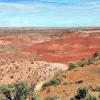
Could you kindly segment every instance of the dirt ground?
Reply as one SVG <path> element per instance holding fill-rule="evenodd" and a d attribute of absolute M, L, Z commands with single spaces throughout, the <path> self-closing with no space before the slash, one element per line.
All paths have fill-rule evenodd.
<path fill-rule="evenodd" d="M 14 28 L 16 29 L 4 28 L 0 28 L 0 85 L 9 84 L 16 81 L 17 80 L 27 81 L 30 83 L 41 82 L 51 77 L 55 74 L 60 70 L 68 70 L 68 65 L 67 67 L 66 63 L 75 61 L 79 60 L 83 58 L 87 58 L 96 51 L 100 52 L 100 28 L 71 28 L 51 29 L 36 29 L 28 28 L 24 29 L 24 28 L 20 29 Z M 76 89 L 79 85 L 75 84 L 75 82 L 79 80 L 83 80 L 85 81 L 81 84 L 83 85 L 94 84 L 99 84 L 100 82 L 100 71 L 99 73 L 100 68 L 100 64 L 96 65 L 91 65 L 80 69 L 73 70 L 69 72 L 65 72 L 63 75 L 67 77 L 62 80 L 62 84 L 56 87 L 51 87 L 49 93 L 47 93 L 47 90 L 41 91 L 38 93 L 41 97 L 41 100 L 48 96 L 53 95 L 61 95 L 62 99 L 63 100 L 67 100 L 63 98 L 65 98 L 69 97 L 74 94 Z M 72 82 L 72 84 L 66 85 L 67 86 L 63 85 L 64 80 L 68 80 Z"/>
<path fill-rule="evenodd" d="M 70 98 L 76 94 L 76 90 L 81 87 L 96 86 L 94 85 L 100 86 L 100 63 L 96 65 L 92 64 L 93 65 L 88 65 L 82 68 L 78 68 L 70 71 L 66 71 L 62 74 L 59 77 L 60 81 L 61 79 L 61 84 L 56 86 L 52 86 L 43 90 L 38 91 L 37 94 L 40 96 L 41 100 L 45 100 L 45 98 L 50 97 L 57 96 L 61 98 L 61 100 L 70 100 Z M 78 83 L 80 84 L 76 83 L 79 81 L 81 80 L 84 82 L 82 83 Z M 64 81 L 65 82 L 67 81 L 68 84 L 64 85 Z"/>

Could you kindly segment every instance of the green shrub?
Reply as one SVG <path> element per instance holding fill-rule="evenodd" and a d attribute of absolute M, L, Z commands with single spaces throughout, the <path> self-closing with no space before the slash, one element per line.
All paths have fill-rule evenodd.
<path fill-rule="evenodd" d="M 7 100 L 12 100 L 11 92 L 12 88 L 11 86 L 1 86 L 0 89 L 0 93 L 4 94 L 5 96 L 5 98 L 9 99 Z"/>
<path fill-rule="evenodd" d="M 94 54 L 89 58 L 86 60 L 84 58 L 80 60 L 80 61 L 75 64 L 76 63 L 69 63 L 68 66 L 70 70 L 75 68 L 78 67 L 85 67 L 83 66 L 88 65 L 93 64 L 93 63 L 96 59 L 96 58 L 100 56 L 100 54 L 98 52 L 94 52 L 96 53 L 92 53 Z"/>
<path fill-rule="evenodd" d="M 94 52 L 93 54 L 86 62 L 87 65 L 93 64 L 93 63 L 95 60 L 99 55 L 99 53 L 98 52 Z"/>
<path fill-rule="evenodd" d="M 52 79 L 54 80 L 50 80 L 50 84 L 53 85 L 59 85 L 60 81 L 57 79 Z"/>
<path fill-rule="evenodd" d="M 71 63 L 68 64 L 69 70 L 73 69 L 77 67 L 75 64 Z"/>
<path fill-rule="evenodd" d="M 70 100 L 100 100 L 99 95 L 96 95 L 96 96 L 92 94 L 92 96 L 90 93 L 92 92 L 89 92 L 90 96 L 89 94 L 88 96 L 88 90 L 91 90 L 91 86 L 87 87 L 89 88 L 78 88 L 77 93 L 75 96 L 70 98 Z"/>
<path fill-rule="evenodd" d="M 52 79 L 48 82 L 44 83 L 42 87 L 44 88 L 50 86 L 55 85 L 59 85 L 60 84 L 60 80 L 58 79 Z"/>
<path fill-rule="evenodd" d="M 86 96 L 88 92 L 89 91 L 85 88 L 78 88 L 77 93 L 77 95 L 75 97 L 76 100 L 84 99 Z"/>
<path fill-rule="evenodd" d="M 87 65 L 93 64 L 93 59 L 89 59 L 85 62 L 86 64 Z"/>
<path fill-rule="evenodd" d="M 3 94 L 10 92 L 10 88 L 9 90 L 8 86 L 1 86 L 0 89 L 0 93 L 5 93 Z"/>
<path fill-rule="evenodd" d="M 11 100 L 13 100 L 12 98 L 14 98 L 14 100 L 21 100 L 26 100 L 26 98 L 30 90 L 28 86 L 23 82 L 19 82 L 19 81 L 15 83 L 10 85 L 5 86 L 1 86 L 0 89 L 0 93 L 4 94 L 6 98 L 6 99 Z M 13 92 L 13 96 L 12 94 Z"/>
<path fill-rule="evenodd" d="M 31 98 L 31 100 L 40 100 L 39 96 L 36 95 L 32 95 Z"/>
<path fill-rule="evenodd" d="M 16 93 L 15 96 L 15 100 L 21 100 L 21 98 L 25 98 L 25 100 L 29 92 L 29 87 L 23 82 L 19 82 L 19 81 L 15 83 L 14 84 L 15 89 Z"/>

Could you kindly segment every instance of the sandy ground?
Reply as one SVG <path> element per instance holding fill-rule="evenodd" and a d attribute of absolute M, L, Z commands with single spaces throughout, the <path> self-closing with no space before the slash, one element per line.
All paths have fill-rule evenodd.
<path fill-rule="evenodd" d="M 96 64 L 88 65 L 82 68 L 78 68 L 70 71 L 66 71 L 62 74 L 59 76 L 60 81 L 61 79 L 61 84 L 57 86 L 52 86 L 43 90 L 38 91 L 37 94 L 40 96 L 41 100 L 44 100 L 46 98 L 52 96 L 50 97 L 55 96 L 60 96 L 61 98 L 61 100 L 70 100 L 70 97 L 74 96 L 76 94 L 76 90 L 80 87 L 85 87 L 83 86 L 88 87 L 89 85 L 93 86 L 98 85 L 96 86 L 100 86 L 100 63 L 97 64 L 95 65 Z M 81 80 L 83 80 L 83 83 L 79 84 L 75 83 Z M 65 83 L 67 80 L 68 84 L 66 85 L 64 85 L 64 81 Z"/>
<path fill-rule="evenodd" d="M 68 68 L 68 66 L 64 64 L 55 63 L 51 63 L 39 61 L 33 61 L 31 62 L 27 60 L 26 61 L 22 62 L 24 61 L 18 61 L 4 64 L 0 66 L 0 85 L 9 84 L 18 80 L 25 81 L 32 84 L 36 83 L 41 82 L 49 78 L 54 76 L 57 72 L 67 70 Z"/>

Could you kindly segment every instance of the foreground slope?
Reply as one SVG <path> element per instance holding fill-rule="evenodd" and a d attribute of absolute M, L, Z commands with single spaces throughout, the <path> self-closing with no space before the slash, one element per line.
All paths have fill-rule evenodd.
<path fill-rule="evenodd" d="M 76 91 L 79 87 L 94 86 L 100 86 L 100 61 L 99 63 L 88 65 L 84 66 L 86 67 L 81 67 L 80 69 L 80 67 L 75 69 L 66 71 L 58 76 L 57 75 L 58 80 L 59 78 L 61 82 L 60 84 L 55 86 L 56 85 L 48 87 L 43 90 L 38 91 L 37 94 L 40 96 L 41 100 L 45 100 L 45 98 L 50 97 L 57 96 L 61 98 L 61 100 L 70 100 L 71 97 L 75 95 Z M 99 100 L 98 98 L 97 100 Z"/>

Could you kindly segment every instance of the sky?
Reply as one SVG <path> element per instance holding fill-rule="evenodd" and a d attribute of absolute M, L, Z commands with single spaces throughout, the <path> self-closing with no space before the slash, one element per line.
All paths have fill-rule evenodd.
<path fill-rule="evenodd" d="M 0 27 L 64 27 L 86 26 L 100 26 L 100 0 L 0 0 Z"/>

